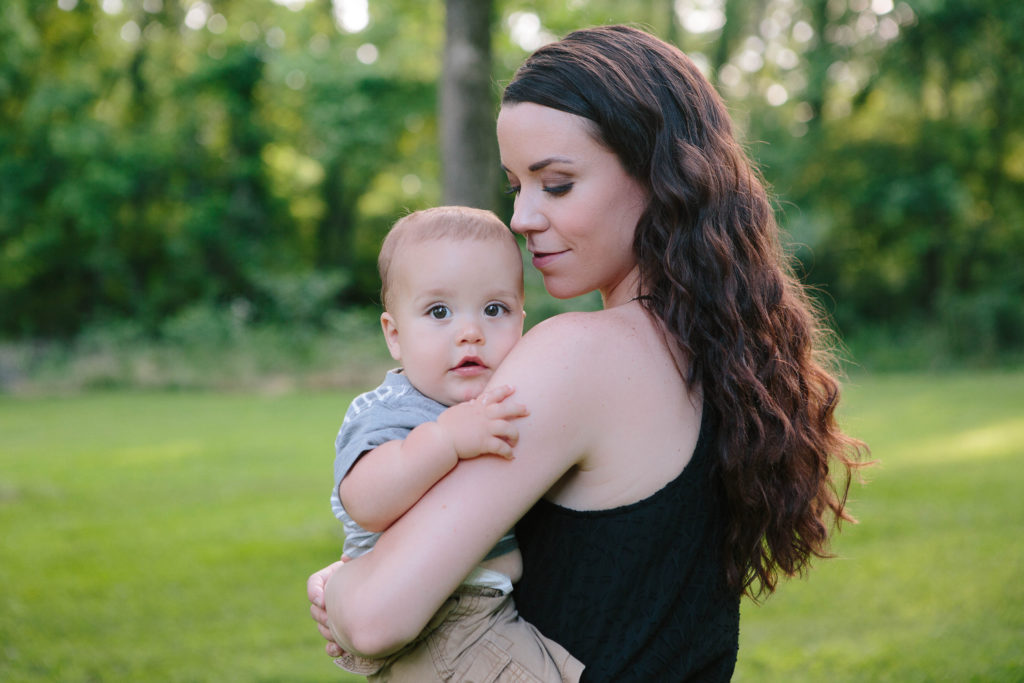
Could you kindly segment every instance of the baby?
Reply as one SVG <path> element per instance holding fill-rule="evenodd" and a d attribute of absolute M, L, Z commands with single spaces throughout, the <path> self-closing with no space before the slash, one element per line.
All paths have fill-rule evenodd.
<path fill-rule="evenodd" d="M 518 435 L 513 421 L 528 414 L 523 406 L 511 402 L 512 387 L 498 387 L 482 393 L 494 371 L 521 336 L 525 314 L 522 258 L 514 236 L 492 212 L 462 207 L 439 207 L 413 213 L 397 221 L 385 239 L 378 259 L 384 307 L 381 323 L 388 349 L 401 368 L 388 372 L 383 385 L 356 398 L 349 407 L 337 438 L 332 508 L 345 527 L 344 554 L 351 559 L 371 550 L 381 533 L 463 459 L 484 456 L 511 457 Z M 512 582 L 521 574 L 521 557 L 511 532 L 498 543 L 443 606 L 416 640 L 384 658 L 367 658 L 348 652 L 337 660 L 341 668 L 381 681 L 475 680 L 481 672 L 500 672 L 490 680 L 578 681 L 584 665 L 517 615 L 512 599 Z"/>

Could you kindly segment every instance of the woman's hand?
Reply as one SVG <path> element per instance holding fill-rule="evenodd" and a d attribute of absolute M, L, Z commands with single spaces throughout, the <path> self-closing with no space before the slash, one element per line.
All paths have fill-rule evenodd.
<path fill-rule="evenodd" d="M 343 555 L 341 560 L 333 563 L 311 575 L 307 582 L 307 595 L 311 604 L 310 609 L 311 615 L 317 623 L 317 627 L 322 636 L 328 641 L 325 646 L 326 653 L 333 658 L 340 657 L 344 652 L 335 640 L 330 630 L 327 622 L 328 618 L 325 605 L 325 587 L 331 576 L 350 558 Z"/>

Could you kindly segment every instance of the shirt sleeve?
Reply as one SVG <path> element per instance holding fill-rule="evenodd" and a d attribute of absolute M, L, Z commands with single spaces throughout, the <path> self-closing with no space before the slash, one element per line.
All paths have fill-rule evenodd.
<path fill-rule="evenodd" d="M 420 406 L 396 406 L 380 403 L 355 415 L 347 414 L 335 441 L 334 489 L 363 454 L 386 442 L 398 439 L 404 439 L 412 429 L 421 424 L 436 419 L 440 411 L 436 410 L 427 410 Z"/>

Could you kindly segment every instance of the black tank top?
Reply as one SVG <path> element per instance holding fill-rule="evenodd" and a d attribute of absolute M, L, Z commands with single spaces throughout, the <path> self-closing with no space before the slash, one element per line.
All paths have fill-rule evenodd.
<path fill-rule="evenodd" d="M 736 663 L 739 628 L 739 594 L 728 589 L 720 556 L 725 520 L 724 495 L 712 474 L 717 425 L 705 404 L 698 441 L 693 456 L 679 477 L 645 500 L 610 510 L 574 511 L 541 499 L 515 527 L 524 562 L 523 579 L 515 586 L 515 602 L 522 616 L 585 664 L 583 682 L 729 681 Z"/>

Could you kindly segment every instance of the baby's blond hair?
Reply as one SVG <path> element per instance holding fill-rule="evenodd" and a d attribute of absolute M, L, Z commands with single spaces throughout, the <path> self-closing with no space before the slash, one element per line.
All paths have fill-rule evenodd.
<path fill-rule="evenodd" d="M 518 244 L 508 227 L 491 211 L 463 206 L 442 206 L 415 211 L 399 219 L 392 227 L 383 241 L 378 258 L 378 268 L 381 280 L 381 297 L 385 310 L 390 308 L 389 294 L 391 279 L 391 268 L 395 256 L 401 248 L 431 240 L 443 239 L 456 240 L 483 240 L 506 241 L 518 250 Z"/>

